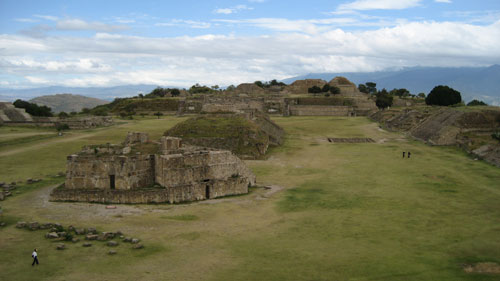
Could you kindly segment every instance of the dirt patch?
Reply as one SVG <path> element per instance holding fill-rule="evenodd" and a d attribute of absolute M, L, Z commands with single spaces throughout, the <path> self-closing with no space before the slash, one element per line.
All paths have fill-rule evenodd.
<path fill-rule="evenodd" d="M 500 265 L 496 263 L 492 262 L 480 262 L 482 263 L 470 264 L 465 264 L 462 266 L 464 271 L 467 273 L 471 273 L 490 274 L 500 274 Z"/>

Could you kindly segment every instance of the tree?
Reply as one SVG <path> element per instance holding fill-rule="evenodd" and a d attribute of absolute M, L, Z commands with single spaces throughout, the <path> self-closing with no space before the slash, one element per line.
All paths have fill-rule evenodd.
<path fill-rule="evenodd" d="M 419 93 L 418 96 L 420 98 L 425 98 L 426 97 L 425 93 Z"/>
<path fill-rule="evenodd" d="M 330 85 L 329 84 L 325 84 L 322 88 L 322 92 L 329 92 L 330 90 Z"/>
<path fill-rule="evenodd" d="M 474 99 L 475 100 L 470 101 L 472 102 L 467 103 L 467 106 L 487 106 L 487 104 L 485 102 Z"/>
<path fill-rule="evenodd" d="M 60 132 L 61 131 L 68 130 L 70 129 L 68 124 L 63 123 L 59 123 L 57 124 L 56 125 L 56 130 Z"/>
<path fill-rule="evenodd" d="M 90 113 L 90 109 L 88 108 L 82 108 L 81 113 L 85 114 L 89 114 Z"/>
<path fill-rule="evenodd" d="M 255 81 L 254 84 L 262 88 L 264 88 L 264 84 L 260 81 Z"/>
<path fill-rule="evenodd" d="M 384 109 L 391 106 L 393 102 L 393 96 L 392 96 L 388 93 L 386 89 L 383 89 L 376 94 L 376 104 L 378 108 Z"/>
<path fill-rule="evenodd" d="M 377 92 L 376 86 L 377 84 L 373 82 L 366 82 L 365 84 L 367 88 L 368 92 L 368 93 L 372 94 L 376 94 Z"/>
<path fill-rule="evenodd" d="M 334 95 L 340 94 L 340 90 L 339 88 L 335 86 L 331 86 L 329 89 L 329 92 Z"/>
<path fill-rule="evenodd" d="M 432 105 L 445 106 L 457 104 L 461 102 L 462 100 L 460 92 L 457 91 L 447 86 L 441 85 L 434 87 L 432 91 L 428 94 L 425 100 L 427 105 Z"/>
<path fill-rule="evenodd" d="M 317 93 L 321 93 L 322 91 L 323 90 L 319 87 L 317 86 L 313 86 L 308 89 L 308 93 L 317 94 Z"/>
<path fill-rule="evenodd" d="M 369 94 L 369 91 L 366 85 L 364 84 L 359 84 L 358 86 L 358 90 L 363 93 Z"/>
<path fill-rule="evenodd" d="M 141 100 L 144 98 L 144 95 L 141 93 L 138 95 Z"/>
<path fill-rule="evenodd" d="M 225 89 L 228 91 L 233 91 L 237 88 L 233 85 L 230 85 Z"/>
<path fill-rule="evenodd" d="M 159 120 L 160 116 L 163 116 L 163 113 L 161 112 L 157 112 L 153 114 L 158 117 Z"/>
<path fill-rule="evenodd" d="M 65 113 L 67 112 L 61 111 L 58 115 L 59 118 L 65 118 L 69 117 L 69 114 Z"/>
<path fill-rule="evenodd" d="M 389 94 L 394 96 L 403 97 L 410 96 L 410 92 L 406 89 L 404 88 L 400 88 L 402 89 L 394 89 L 389 92 Z"/>
<path fill-rule="evenodd" d="M 89 112 L 93 115 L 96 116 L 107 116 L 108 114 L 108 109 L 104 107 L 97 107 L 93 109 Z"/>
<path fill-rule="evenodd" d="M 170 92 L 173 97 L 179 96 L 180 94 L 180 93 L 179 89 L 172 89 L 171 92 Z"/>
<path fill-rule="evenodd" d="M 16 108 L 23 108 L 29 114 L 34 116 L 47 117 L 51 117 L 54 115 L 53 114 L 50 107 L 44 106 L 40 106 L 34 103 L 32 103 L 22 100 L 18 99 L 13 103 Z"/>

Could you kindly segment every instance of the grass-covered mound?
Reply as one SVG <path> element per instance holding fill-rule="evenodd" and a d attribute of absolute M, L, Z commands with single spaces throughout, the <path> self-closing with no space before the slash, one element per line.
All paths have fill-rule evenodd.
<path fill-rule="evenodd" d="M 253 119 L 248 118 L 244 115 L 232 114 L 219 114 L 215 115 L 204 115 L 192 118 L 178 124 L 171 129 L 165 132 L 165 136 L 173 136 L 182 138 L 184 143 L 192 145 L 209 147 L 229 150 L 241 157 L 249 159 L 254 159 L 259 158 L 267 152 L 269 145 L 276 145 L 281 143 L 282 129 L 263 116 L 260 116 Z"/>

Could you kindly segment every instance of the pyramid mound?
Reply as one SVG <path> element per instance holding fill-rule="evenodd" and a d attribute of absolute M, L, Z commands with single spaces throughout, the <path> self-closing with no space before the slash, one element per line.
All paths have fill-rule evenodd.
<path fill-rule="evenodd" d="M 191 118 L 178 124 L 169 130 L 165 132 L 164 136 L 169 136 L 182 138 L 184 143 L 192 145 L 229 150 L 241 157 L 247 159 L 258 159 L 265 155 L 270 146 L 277 146 L 282 144 L 284 132 L 282 128 L 277 125 L 262 113 L 255 112 L 254 114 L 209 114 Z"/>

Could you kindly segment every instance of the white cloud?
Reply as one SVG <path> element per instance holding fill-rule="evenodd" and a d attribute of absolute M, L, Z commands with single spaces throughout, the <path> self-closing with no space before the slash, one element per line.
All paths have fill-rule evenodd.
<path fill-rule="evenodd" d="M 176 26 L 184 26 L 197 29 L 206 29 L 211 27 L 211 23 L 207 22 L 188 20 L 186 20 L 174 19 L 169 22 L 160 22 L 155 24 L 155 26 L 165 26 L 169 27 Z"/>
<path fill-rule="evenodd" d="M 38 20 L 29 18 L 17 18 L 14 20 L 18 22 L 33 23 L 38 22 Z"/>
<path fill-rule="evenodd" d="M 34 15 L 34 17 L 40 18 L 45 20 L 52 21 L 57 21 L 58 19 L 58 17 L 49 15 Z"/>
<path fill-rule="evenodd" d="M 411 8 L 418 6 L 422 0 L 358 0 L 356 1 L 339 5 L 338 10 L 397 10 Z"/>
<path fill-rule="evenodd" d="M 452 1 L 450 0 L 435 0 L 435 2 L 440 3 L 452 3 Z"/>
<path fill-rule="evenodd" d="M 87 22 L 83 20 L 79 19 L 67 19 L 58 21 L 57 20 L 56 29 L 61 30 L 88 30 L 100 32 L 112 32 L 124 30 L 128 28 L 127 26 L 123 25 L 111 25 L 99 22 Z"/>
<path fill-rule="evenodd" d="M 194 83 L 226 85 L 259 80 L 279 79 L 310 72 L 352 72 L 381 70 L 388 67 L 423 66 L 472 66 L 500 64 L 500 21 L 485 25 L 477 25 L 454 22 L 404 22 L 394 26 L 365 31 L 348 31 L 338 28 L 321 28 L 339 19 L 312 20 L 296 22 L 282 19 L 257 19 L 254 24 L 274 26 L 281 33 L 261 36 L 214 35 L 169 37 L 146 37 L 104 33 L 98 33 L 92 37 L 73 37 L 65 36 L 34 38 L 18 35 L 0 35 L 0 47 L 2 54 L 0 61 L 0 74 L 18 77 L 30 77 L 26 83 L 33 85 L 52 85 L 107 86 L 142 83 L 188 87 Z M 308 33 L 296 33 L 297 29 L 313 29 Z M 289 25 L 297 25 L 288 29 Z"/>
<path fill-rule="evenodd" d="M 245 5 L 239 5 L 229 8 L 219 8 L 214 10 L 213 12 L 217 14 L 231 14 L 236 13 L 243 10 L 253 10 L 253 8 Z"/>

